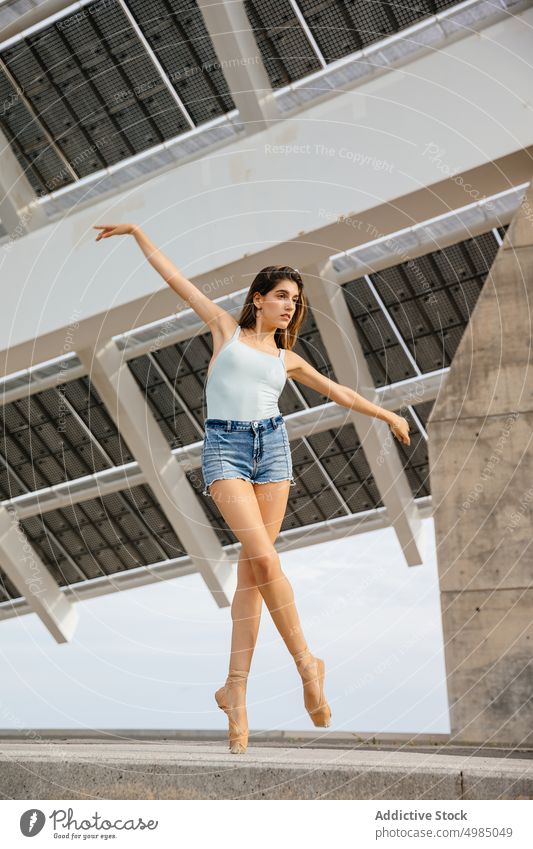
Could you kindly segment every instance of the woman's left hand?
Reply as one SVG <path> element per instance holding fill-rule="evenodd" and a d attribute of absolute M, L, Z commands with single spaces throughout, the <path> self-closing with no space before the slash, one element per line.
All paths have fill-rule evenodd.
<path fill-rule="evenodd" d="M 403 444 L 410 445 L 409 428 L 409 423 L 407 419 L 401 416 L 394 414 L 393 419 L 389 422 L 389 426 L 394 436 Z"/>

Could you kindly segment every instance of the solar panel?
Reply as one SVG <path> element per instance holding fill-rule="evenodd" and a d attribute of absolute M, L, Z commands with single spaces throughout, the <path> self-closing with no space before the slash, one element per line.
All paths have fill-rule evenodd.
<path fill-rule="evenodd" d="M 14 599 L 21 597 L 20 592 L 10 580 L 0 567 L 0 604 L 7 603 Z"/>
<path fill-rule="evenodd" d="M 416 413 L 422 424 L 425 429 L 427 428 L 427 421 L 429 417 L 434 404 L 433 400 L 424 402 L 414 405 Z"/>
<path fill-rule="evenodd" d="M 62 393 L 53 388 L 34 394 L 0 407 L 1 436 L 0 440 L 0 497 L 5 500 L 27 493 L 132 461 L 132 455 L 87 377 L 65 383 Z"/>
<path fill-rule="evenodd" d="M 126 0 L 112 3 L 84 4 L 76 11 L 5 49 L 0 57 L 5 64 L 6 74 L 0 62 L 0 126 L 37 196 L 45 196 L 93 174 L 103 182 L 83 187 L 82 202 L 172 164 L 174 159 L 194 151 L 195 140 L 185 138 L 187 151 L 161 149 L 162 143 L 178 140 L 186 131 L 234 112 L 235 105 L 196 0 Z M 350 0 L 324 3 L 310 0 L 246 0 L 245 6 L 271 85 L 276 89 L 305 78 L 338 59 L 343 58 L 450 7 L 464 5 L 453 0 L 420 0 L 410 4 L 380 0 Z M 385 48 L 369 60 L 355 58 L 351 66 L 329 69 L 330 76 L 310 81 L 307 93 L 304 87 L 277 98 L 281 111 L 356 80 L 371 64 L 383 64 Z M 45 208 L 51 218 L 79 202 L 80 198 L 65 193 L 59 202 Z M 109 175 L 105 169 L 153 148 L 153 159 L 133 160 L 126 170 Z M 406 41 L 388 46 L 386 64 L 404 56 Z M 468 27 L 468 23 L 446 21 L 442 25 L 446 32 Z M 235 127 L 229 125 L 220 129 L 226 139 L 235 137 Z M 214 136 L 196 142 L 204 147 L 217 142 Z M 488 14 L 486 8 L 472 10 L 473 19 Z"/>
<path fill-rule="evenodd" d="M 298 0 L 292 4 L 286 0 L 246 0 L 245 6 L 250 23 L 253 28 L 273 89 L 285 85 L 321 68 L 321 63 L 300 25 L 294 6 L 298 7 L 326 63 L 331 63 L 412 25 L 449 7 L 457 4 L 457 0 L 419 0 L 413 3 L 391 2 L 384 0 L 332 0 L 326 3 L 315 0 Z"/>
<path fill-rule="evenodd" d="M 20 520 L 20 524 L 34 549 L 48 568 L 59 586 L 63 586 L 149 565 L 158 561 L 183 556 L 185 552 L 160 507 L 150 487 L 144 485 L 117 493 L 107 495 L 37 516 Z M 0 583 L 9 599 L 18 598 L 21 594 L 9 581 L 6 575 L 0 569 Z"/>
<path fill-rule="evenodd" d="M 368 364 L 376 385 L 380 386 L 413 376 L 417 373 L 406 352 L 398 341 L 399 334 L 421 373 L 449 366 L 451 362 L 499 246 L 493 233 L 489 232 L 406 262 L 347 283 L 343 288 Z M 372 292 L 368 280 L 377 291 L 398 333 L 396 335 Z"/>
<path fill-rule="evenodd" d="M 344 285 L 343 290 L 348 308 L 354 321 L 367 365 L 376 386 L 382 386 L 415 376 L 416 371 L 392 331 L 377 301 L 364 278 L 360 278 Z"/>
<path fill-rule="evenodd" d="M 190 444 L 203 438 L 203 412 L 202 405 L 203 387 L 208 363 L 211 355 L 206 333 L 156 351 L 152 354 L 140 356 L 128 361 L 128 365 L 136 381 L 169 443 L 174 447 Z M 185 407 L 188 411 L 189 415 L 184 412 Z"/>
<path fill-rule="evenodd" d="M 45 175 L 36 157 L 33 181 L 39 178 L 41 190 L 51 191 L 149 148 L 190 128 L 189 124 L 163 81 L 119 3 L 102 3 L 81 9 L 4 50 L 1 57 L 13 79 L 20 88 L 31 110 L 9 110 L 0 120 L 10 138 L 16 138 L 20 147 L 18 154 L 22 167 L 29 158 L 33 168 L 32 151 L 49 147 L 46 132 L 53 139 L 60 162 L 52 175 Z"/>
<path fill-rule="evenodd" d="M 128 0 L 128 4 L 149 44 L 194 121 L 196 125 L 230 111 L 236 108 L 199 8 L 194 0 Z"/>
<path fill-rule="evenodd" d="M 312 462 L 306 447 L 301 440 L 296 440 L 291 443 L 293 454 L 293 464 L 296 468 L 297 475 L 295 479 L 304 492 L 302 496 L 297 488 L 293 490 L 296 503 L 303 498 L 313 501 L 316 497 L 321 505 L 320 491 L 328 491 L 324 477 L 321 473 L 321 466 L 325 469 L 352 513 L 383 506 L 355 429 L 352 424 L 347 424 L 336 430 L 330 430 L 306 437 L 306 441 L 312 446 L 319 462 Z M 331 514 L 322 518 L 334 518 L 341 515 L 346 515 L 346 510 L 340 510 L 338 505 L 333 504 L 333 510 Z"/>
<path fill-rule="evenodd" d="M 73 178 L 65 169 L 62 159 L 48 138 L 44 130 L 18 93 L 18 88 L 4 72 L 0 65 L 0 102 L 4 105 L 0 113 L 0 125 L 22 169 L 36 194 L 41 195 L 47 192 L 47 184 L 55 183 L 55 187 L 59 188 L 72 182 Z"/>
<path fill-rule="evenodd" d="M 245 0 L 245 8 L 257 42 L 268 75 L 273 89 L 282 86 L 318 70 L 322 67 L 290 3 L 285 0 Z"/>

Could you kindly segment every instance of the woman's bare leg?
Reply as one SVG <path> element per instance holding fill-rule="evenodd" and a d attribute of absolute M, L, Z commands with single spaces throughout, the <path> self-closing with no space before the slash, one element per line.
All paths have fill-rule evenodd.
<path fill-rule="evenodd" d="M 299 655 L 308 650 L 301 626 L 295 603 L 293 590 L 281 567 L 280 560 L 262 518 L 261 511 L 251 483 L 240 479 L 223 479 L 212 482 L 209 491 L 224 519 L 244 548 L 253 572 L 256 584 L 272 616 L 274 623 L 292 656 Z"/>
<path fill-rule="evenodd" d="M 242 546 L 238 566 L 238 581 L 231 608 L 232 622 L 231 652 L 229 666 L 230 670 L 244 670 L 249 671 L 257 639 L 262 611 L 263 597 L 257 585 L 253 569 L 244 546 Z M 280 531 L 286 509 L 290 485 L 290 481 L 282 481 L 254 485 L 254 492 L 250 497 L 257 498 L 262 520 L 272 543 L 274 543 Z M 239 719 L 244 722 L 244 716 Z"/>
<path fill-rule="evenodd" d="M 304 698 L 307 710 L 315 712 L 322 701 L 322 684 L 318 678 L 318 663 L 324 663 L 312 657 L 305 640 L 294 600 L 294 594 L 289 581 L 281 569 L 279 557 L 273 545 L 272 532 L 267 531 L 258 501 L 251 483 L 240 479 L 215 480 L 211 485 L 210 492 L 226 522 L 241 543 L 246 553 L 246 562 L 250 564 L 257 587 L 267 605 L 278 630 L 294 659 L 304 682 Z M 230 725 L 230 750 L 237 752 L 242 751 L 247 744 L 246 683 L 247 670 L 241 665 L 230 674 L 224 688 L 216 693 L 222 693 L 229 709 Z M 247 574 L 247 585 L 243 597 L 249 604 L 239 611 L 239 619 L 243 622 L 254 619 L 258 628 L 258 600 L 249 584 Z M 243 656 L 251 661 L 252 647 L 250 637 L 254 632 L 253 624 L 251 630 L 243 628 L 239 633 L 239 641 L 235 647 L 242 660 Z M 284 513 L 289 485 L 287 480 L 286 487 Z M 318 718 L 315 724 L 325 724 Z M 232 658 L 234 646 L 232 640 Z M 234 743 L 232 747 L 232 732 Z"/>
<path fill-rule="evenodd" d="M 230 721 L 229 739 L 231 752 L 237 754 L 245 753 L 248 739 L 248 725 L 246 703 L 246 692 L 247 678 L 257 639 L 262 609 L 263 598 L 257 584 L 253 568 L 244 545 L 242 544 L 238 566 L 238 581 L 231 608 L 231 613 L 233 622 L 228 676 L 224 687 L 217 691 L 216 697 L 218 705 L 224 707 Z M 290 481 L 283 481 L 249 486 L 249 491 L 239 495 L 231 493 L 230 499 L 251 500 L 259 507 L 260 523 L 273 544 L 278 535 L 285 513 L 288 497 Z"/>

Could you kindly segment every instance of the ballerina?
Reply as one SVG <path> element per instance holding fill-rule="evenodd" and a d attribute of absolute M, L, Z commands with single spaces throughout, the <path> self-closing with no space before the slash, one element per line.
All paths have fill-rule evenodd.
<path fill-rule="evenodd" d="M 231 754 L 245 754 L 248 744 L 248 726 L 246 706 L 246 684 L 258 635 L 263 599 L 302 679 L 305 708 L 316 727 L 329 727 L 332 712 L 324 694 L 325 662 L 311 653 L 303 633 L 290 582 L 283 571 L 274 544 L 282 525 L 293 480 L 291 453 L 286 427 L 277 403 L 288 377 L 300 382 L 342 406 L 385 421 L 398 441 L 410 445 L 408 420 L 369 401 L 349 387 L 336 382 L 321 374 L 293 350 L 308 307 L 300 272 L 288 266 L 270 266 L 259 271 L 249 288 L 238 320 L 200 291 L 153 243 L 136 223 L 94 226 L 99 232 L 95 241 L 119 235 L 132 235 L 152 266 L 206 324 L 213 338 L 213 352 L 206 379 L 207 414 L 202 455 L 202 469 L 205 485 L 203 494 L 213 497 L 219 511 L 241 545 L 237 574 L 237 585 L 231 608 L 232 630 L 229 669 L 225 684 L 215 692 L 216 702 L 229 718 L 229 745 Z"/>

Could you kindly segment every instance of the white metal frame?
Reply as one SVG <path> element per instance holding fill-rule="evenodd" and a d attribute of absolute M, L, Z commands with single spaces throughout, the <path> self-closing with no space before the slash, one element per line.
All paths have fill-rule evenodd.
<path fill-rule="evenodd" d="M 61 590 L 33 547 L 29 543 L 25 534 L 19 524 L 16 512 L 0 508 L 0 559 L 4 572 L 25 598 L 24 604 L 28 612 L 35 612 L 53 637 L 59 643 L 64 643 L 71 639 L 80 616 L 72 603 Z"/>

